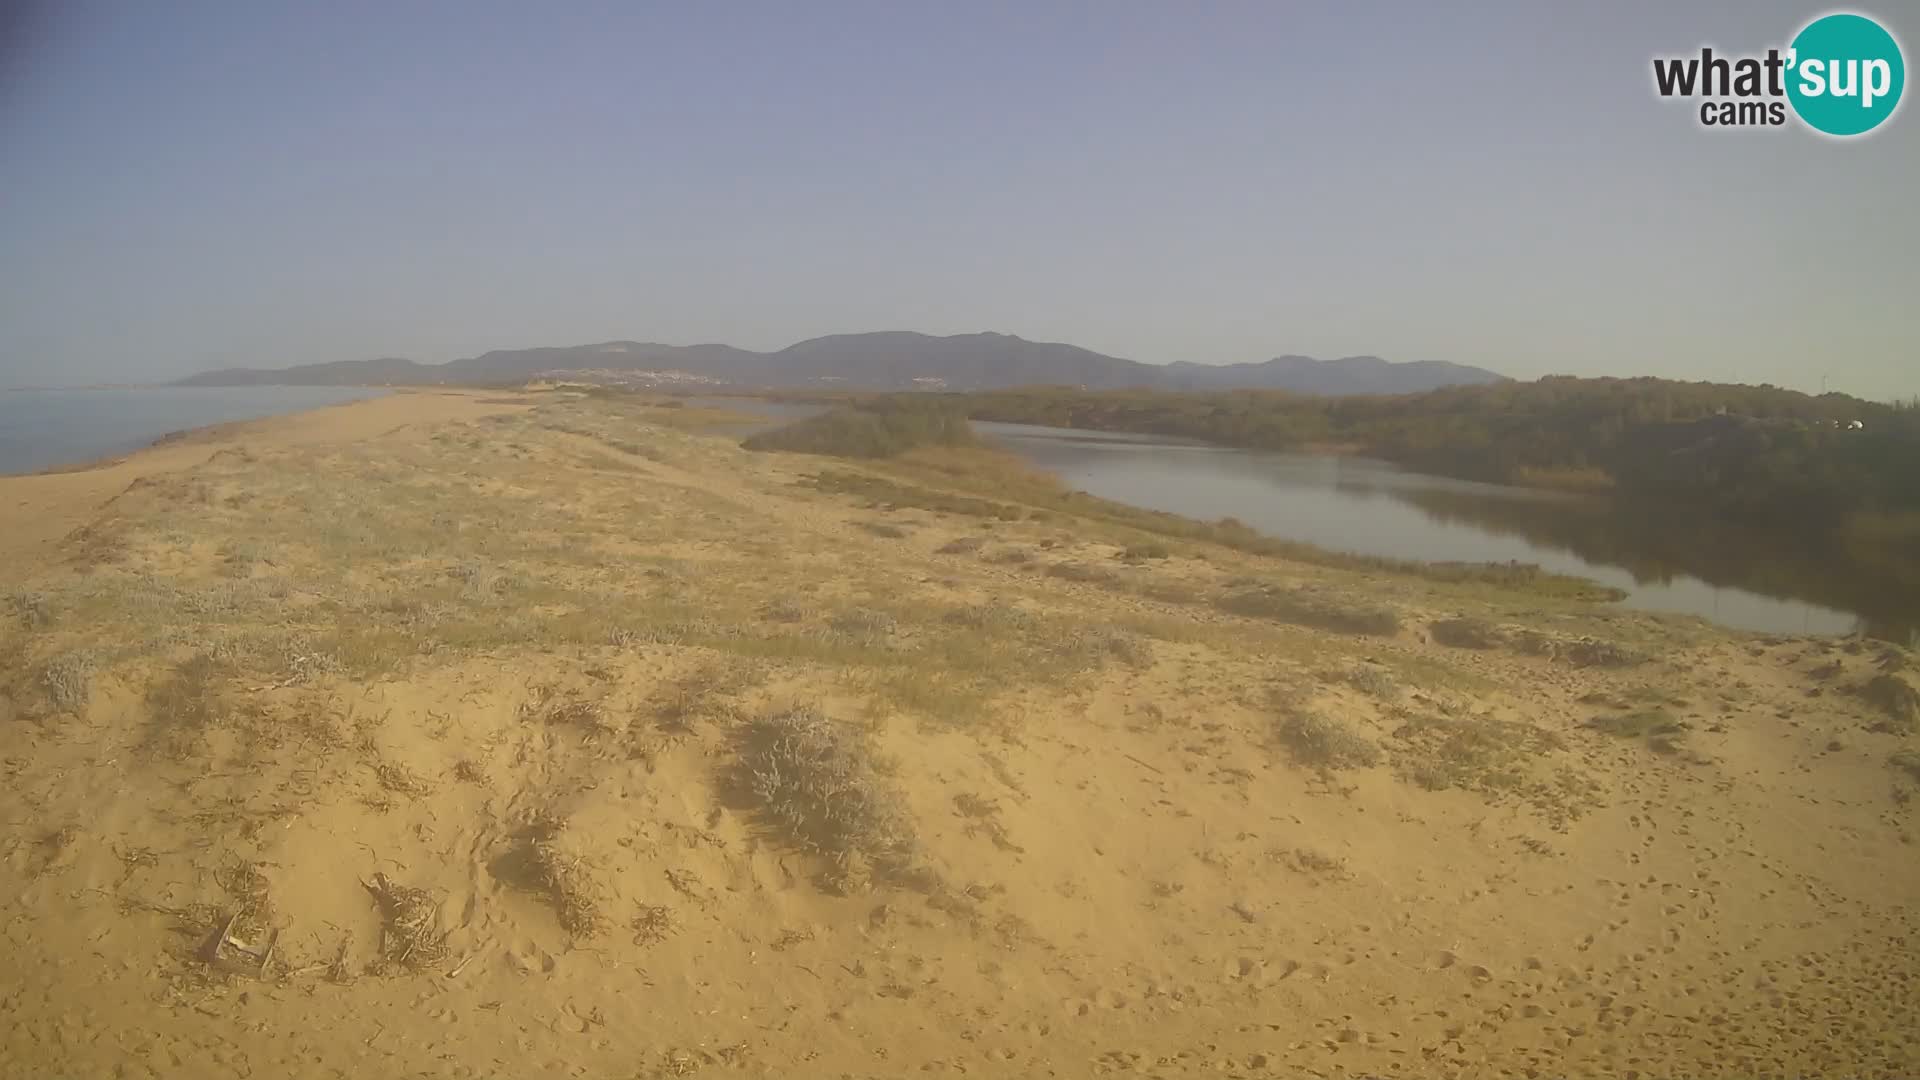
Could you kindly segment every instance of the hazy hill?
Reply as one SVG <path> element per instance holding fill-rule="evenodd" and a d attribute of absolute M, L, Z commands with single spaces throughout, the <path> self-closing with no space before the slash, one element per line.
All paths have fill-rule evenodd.
<path fill-rule="evenodd" d="M 616 380 L 623 373 L 673 373 L 699 381 L 749 387 L 791 388 L 828 385 L 888 390 L 924 387 L 971 390 L 1047 384 L 1103 389 L 1136 387 L 1166 389 L 1278 389 L 1319 394 L 1377 394 L 1418 392 L 1443 386 L 1494 383 L 1504 377 L 1483 369 L 1436 362 L 1394 363 L 1372 356 L 1323 361 L 1288 355 L 1267 362 L 1214 366 L 1184 362 L 1157 366 L 1105 355 L 1069 344 L 1029 341 L 1009 334 L 983 333 L 939 337 L 911 332 L 875 332 L 819 337 L 767 354 L 716 343 L 682 346 L 626 341 L 577 346 L 500 350 L 439 365 L 424 365 L 401 359 L 332 362 L 279 369 L 229 369 L 198 374 L 180 381 L 180 385 L 342 385 L 376 383 L 506 383 L 554 373 L 597 373 L 591 377 Z"/>
<path fill-rule="evenodd" d="M 1299 355 L 1285 355 L 1263 363 L 1205 365 L 1180 362 L 1166 365 L 1162 388 L 1186 390 L 1213 390 L 1243 388 L 1269 388 L 1324 395 L 1417 393 L 1449 386 L 1486 384 L 1501 381 L 1504 377 L 1480 368 L 1435 361 L 1391 362 L 1376 356 L 1357 356 L 1325 361 Z"/>

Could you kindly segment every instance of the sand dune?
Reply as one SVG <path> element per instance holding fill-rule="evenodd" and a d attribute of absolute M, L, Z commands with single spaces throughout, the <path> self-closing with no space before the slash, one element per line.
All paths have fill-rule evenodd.
<path fill-rule="evenodd" d="M 10 962 L 0 973 L 4 1075 L 517 1076 L 1904 1076 L 1920 1072 L 1913 793 L 1920 781 L 1909 653 L 1875 642 L 1766 638 L 1469 587 L 1354 575 L 1170 540 L 1168 558 L 1122 558 L 1141 535 L 1060 515 L 956 513 L 823 492 L 809 479 L 846 463 L 742 451 L 692 411 L 558 396 L 533 406 L 468 395 L 403 395 L 215 432 L 88 472 L 0 480 L 7 589 L 0 897 Z M 1393 632 L 1336 634 L 1228 602 L 1256 585 L 1393 617 Z M 1490 649 L 1436 644 L 1430 623 L 1464 615 Z"/>

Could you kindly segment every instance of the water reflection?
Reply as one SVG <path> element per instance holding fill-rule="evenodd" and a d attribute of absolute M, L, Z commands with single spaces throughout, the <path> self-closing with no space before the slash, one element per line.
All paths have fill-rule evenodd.
<path fill-rule="evenodd" d="M 1610 585 L 1627 592 L 1626 607 L 1697 616 L 1730 626 L 1766 632 L 1836 634 L 1861 632 L 1892 640 L 1920 639 L 1920 581 L 1895 582 L 1863 569 L 1834 545 L 1735 527 L 1671 507 L 1636 506 L 1609 499 L 1557 494 L 1410 472 L 1390 463 L 1366 458 L 1243 450 L 1163 437 L 975 421 L 980 435 L 1059 475 L 1065 483 L 1102 498 L 1205 520 L 1233 516 L 1270 535 L 1360 554 L 1439 561 L 1520 561 Z M 812 415 L 820 406 L 720 398 L 710 403 L 767 417 L 755 430 Z"/>
<path fill-rule="evenodd" d="M 1855 565 L 1845 550 L 1830 541 L 1742 528 L 1679 508 L 1596 498 L 1570 499 L 1553 502 L 1474 499 L 1438 491 L 1413 490 L 1403 496 L 1438 521 L 1462 523 L 1570 552 L 1589 562 L 1622 568 L 1638 587 L 1680 588 L 1695 581 L 1717 591 L 1739 590 L 1805 602 L 1808 606 L 1855 613 L 1861 631 L 1881 638 L 1908 641 L 1920 632 L 1920 597 L 1911 586 L 1889 581 Z"/>
<path fill-rule="evenodd" d="M 1548 570 L 1586 577 L 1627 591 L 1625 605 L 1644 610 L 1697 615 L 1730 626 L 1781 633 L 1868 633 L 1902 640 L 1914 632 L 1920 605 L 1910 590 L 1895 589 L 1850 565 L 1842 552 L 1820 549 L 1798 538 L 1765 535 L 1709 520 L 1691 520 L 1674 510 L 1631 507 L 1606 499 L 1561 495 L 1409 472 L 1384 462 L 1358 458 L 1240 450 L 1163 439 L 978 422 L 981 433 L 1063 478 L 1068 484 L 1104 498 L 1204 519 L 1234 516 L 1267 533 L 1345 551 L 1407 559 L 1532 562 Z"/>

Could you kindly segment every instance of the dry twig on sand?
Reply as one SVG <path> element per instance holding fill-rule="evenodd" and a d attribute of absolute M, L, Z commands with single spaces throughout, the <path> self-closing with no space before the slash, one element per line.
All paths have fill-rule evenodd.
<path fill-rule="evenodd" d="M 383 961 L 417 969 L 444 960 L 447 954 L 444 937 L 438 926 L 438 902 L 425 890 L 409 887 L 393 882 L 381 873 L 376 873 L 371 883 L 362 882 L 374 899 L 382 919 L 380 954 Z"/>

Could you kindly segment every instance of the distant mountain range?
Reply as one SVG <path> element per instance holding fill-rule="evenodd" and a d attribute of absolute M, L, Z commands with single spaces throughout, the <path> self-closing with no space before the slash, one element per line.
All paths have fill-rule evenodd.
<path fill-rule="evenodd" d="M 661 386 L 795 389 L 837 387 L 879 390 L 932 389 L 975 390 L 1034 385 L 1066 385 L 1097 389 L 1145 388 L 1183 390 L 1275 389 L 1322 395 L 1413 393 L 1441 387 L 1499 382 L 1505 377 L 1480 368 L 1432 361 L 1395 363 L 1367 355 L 1325 361 L 1287 355 L 1263 362 L 1214 366 L 1185 362 L 1157 366 L 1109 356 L 1068 344 L 1033 342 L 1008 334 L 984 333 L 939 337 L 910 332 L 875 332 L 814 338 L 774 352 L 755 352 L 721 344 L 681 346 L 625 341 L 591 345 L 502 350 L 431 366 L 395 358 L 302 365 L 283 369 L 229 369 L 193 375 L 177 383 L 190 386 L 273 385 L 511 385 L 538 378 Z"/>

